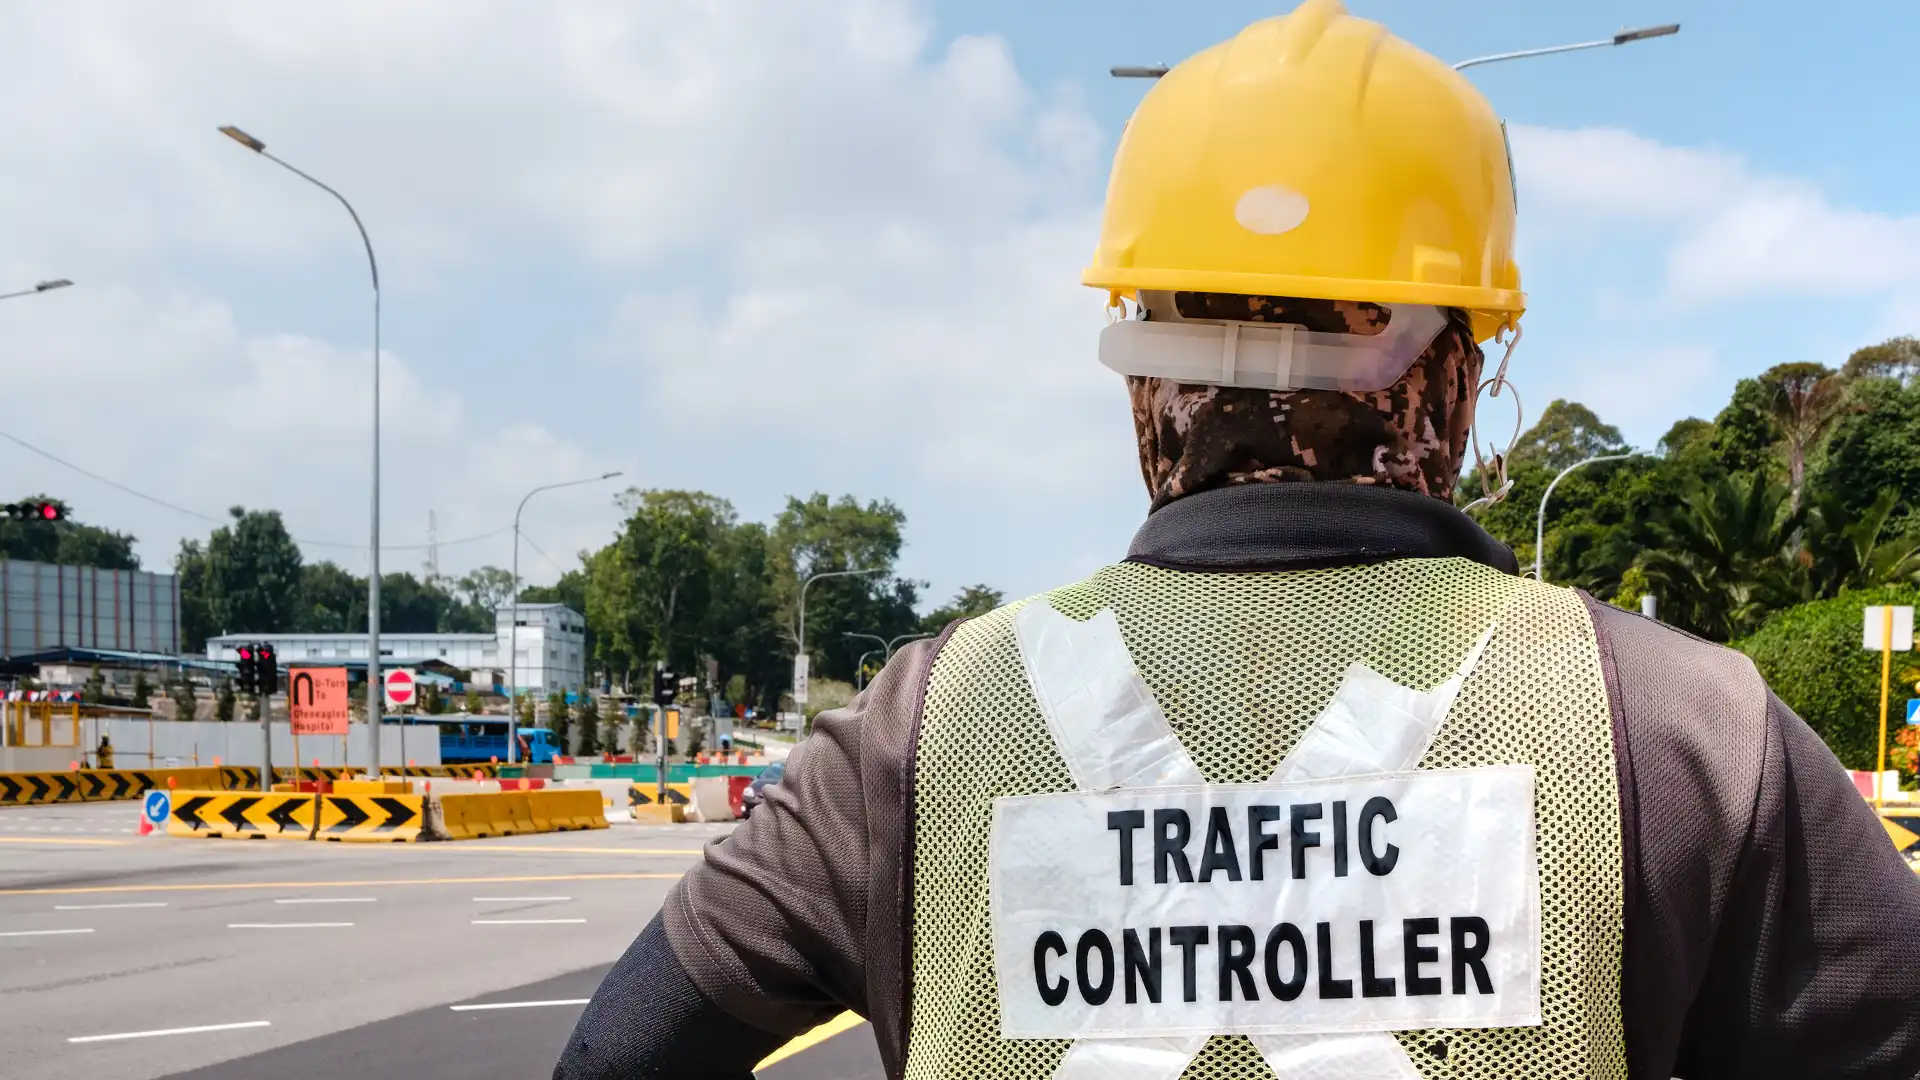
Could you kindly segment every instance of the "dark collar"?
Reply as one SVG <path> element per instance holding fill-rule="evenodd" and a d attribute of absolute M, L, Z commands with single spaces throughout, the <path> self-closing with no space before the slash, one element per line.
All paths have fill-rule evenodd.
<path fill-rule="evenodd" d="M 1426 495 L 1392 488 L 1332 483 L 1290 482 L 1235 485 L 1207 490 L 1175 500 L 1152 513 L 1134 537 L 1127 559 L 1176 570 L 1260 570 L 1317 568 L 1426 557 L 1465 557 L 1508 573 L 1518 572 L 1514 552 L 1449 503 Z"/>

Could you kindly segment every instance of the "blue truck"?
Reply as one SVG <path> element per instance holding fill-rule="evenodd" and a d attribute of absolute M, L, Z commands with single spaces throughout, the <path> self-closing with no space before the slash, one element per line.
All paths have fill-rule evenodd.
<path fill-rule="evenodd" d="M 440 729 L 440 758 L 444 764 L 485 763 L 497 759 L 502 762 L 509 761 L 507 717 L 476 716 L 469 714 L 406 716 L 404 722 L 412 724 L 432 724 Z M 546 764 L 552 762 L 558 747 L 552 731 L 543 727 L 520 727 L 517 735 L 526 742 L 525 764 Z"/>

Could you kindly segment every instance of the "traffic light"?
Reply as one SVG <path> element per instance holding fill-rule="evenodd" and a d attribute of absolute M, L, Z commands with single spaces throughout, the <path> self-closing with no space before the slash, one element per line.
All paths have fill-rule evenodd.
<path fill-rule="evenodd" d="M 656 670 L 654 682 L 654 703 L 663 706 L 672 704 L 677 697 L 679 680 L 677 674 L 663 667 Z"/>
<path fill-rule="evenodd" d="M 252 644 L 241 644 L 237 650 L 237 691 L 243 694 L 253 694 L 258 684 L 258 658 Z"/>
<path fill-rule="evenodd" d="M 0 508 L 8 519 L 23 521 L 57 522 L 65 519 L 64 509 L 58 503 L 50 501 L 30 500 L 6 504 Z"/>
<path fill-rule="evenodd" d="M 259 693 L 270 695 L 276 692 L 278 683 L 277 658 L 274 647 L 266 642 L 256 646 L 255 654 L 257 663 L 256 680 Z"/>

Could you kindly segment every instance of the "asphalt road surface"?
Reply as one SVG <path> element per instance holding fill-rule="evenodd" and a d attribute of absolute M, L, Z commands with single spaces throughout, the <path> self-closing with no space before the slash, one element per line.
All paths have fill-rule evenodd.
<path fill-rule="evenodd" d="M 136 837 L 137 802 L 0 809 L 0 1044 L 8 1048 L 4 1072 L 17 1080 L 147 1080 L 158 1077 L 387 1076 L 463 1078 L 545 1076 L 599 977 L 655 912 L 670 887 L 726 825 L 640 826 L 439 844 L 325 844 L 295 841 Z M 862 1025 L 817 1042 L 762 1071 L 763 1080 L 878 1080 L 882 1075 L 869 1027 Z"/>

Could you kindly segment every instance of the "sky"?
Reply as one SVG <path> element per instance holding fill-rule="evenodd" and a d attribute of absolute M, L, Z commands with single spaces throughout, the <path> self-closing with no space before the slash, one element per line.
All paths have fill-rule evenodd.
<path fill-rule="evenodd" d="M 182 538 L 203 538 L 230 505 L 279 508 L 309 557 L 366 569 L 372 298 L 364 252 L 345 212 L 323 192 L 216 133 L 234 123 L 354 201 L 379 256 L 382 290 L 383 570 L 423 570 L 432 512 L 442 573 L 510 563 L 513 508 L 536 485 L 622 470 L 620 479 L 536 495 L 523 517 L 522 575 L 546 583 L 614 534 L 622 486 L 707 489 L 758 521 L 811 491 L 893 501 L 908 515 L 900 572 L 928 582 L 928 607 L 974 581 L 1026 596 L 1118 559 L 1146 511 L 1122 385 L 1094 359 L 1104 298 L 1077 283 L 1094 245 L 1110 152 L 1145 82 L 1108 78 L 1110 64 L 1174 62 L 1284 8 L 1250 3 L 584 0 L 347 0 L 327 5 L 69 0 L 20 8 L 0 44 L 9 136 L 0 142 L 0 292 L 63 276 L 76 287 L 0 303 L 0 432 L 94 474 L 88 477 L 0 437 L 0 496 L 45 491 L 70 500 L 80 520 L 136 534 L 145 566 L 166 569 Z M 1446 60 L 1606 36 L 1623 27 L 1680 21 L 1681 34 L 1638 44 L 1480 67 L 1469 74 L 1512 127 L 1527 316 L 1510 375 L 1531 415 L 1560 397 L 1583 401 L 1644 449 L 1683 416 L 1713 416 L 1737 380 L 1784 361 L 1841 362 L 1853 348 L 1920 329 L 1920 99 L 1906 85 L 1920 42 L 1920 9 L 1903 3 L 1643 0 L 1615 4 L 1351 0 L 1349 7 Z M 1511 432 L 1505 409 L 1488 414 L 1489 438 Z"/>

